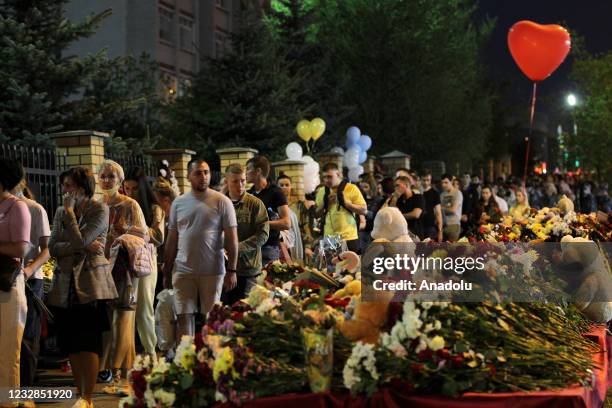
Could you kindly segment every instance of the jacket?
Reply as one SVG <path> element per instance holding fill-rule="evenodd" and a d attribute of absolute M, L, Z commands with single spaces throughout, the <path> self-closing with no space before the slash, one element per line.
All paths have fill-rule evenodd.
<path fill-rule="evenodd" d="M 261 248 L 267 240 L 269 236 L 269 226 L 267 210 L 264 204 L 261 200 L 249 193 L 245 192 L 239 201 L 234 204 L 238 226 L 237 230 L 239 243 L 239 250 L 237 268 L 237 275 L 249 277 L 261 274 L 262 262 Z"/>
<path fill-rule="evenodd" d="M 129 260 L 129 269 L 132 274 L 137 277 L 144 277 L 150 275 L 155 267 L 154 253 L 155 249 L 153 244 L 145 242 L 144 238 L 129 234 L 123 234 L 116 239 L 113 243 L 110 250 L 110 260 L 111 270 L 112 270 L 121 247 L 125 248 L 127 252 Z"/>
<path fill-rule="evenodd" d="M 74 275 L 74 287 L 79 302 L 83 304 L 97 300 L 112 299 L 117 298 L 117 291 L 111 273 L 108 260 L 106 259 L 102 248 L 93 253 L 86 249 L 93 241 L 98 240 L 104 246 L 108 229 L 109 209 L 105 204 L 91 199 L 86 205 L 78 221 L 73 213 L 67 213 L 63 207 L 58 208 L 55 214 L 49 245 L 50 254 L 57 260 L 57 266 L 54 272 L 52 287 L 48 295 L 48 303 L 53 306 L 64 307 L 69 307 L 69 292 L 71 279 Z"/>

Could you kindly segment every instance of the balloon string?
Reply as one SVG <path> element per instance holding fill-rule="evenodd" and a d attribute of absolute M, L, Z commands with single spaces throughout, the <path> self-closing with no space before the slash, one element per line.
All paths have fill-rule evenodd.
<path fill-rule="evenodd" d="M 529 133 L 527 139 L 525 155 L 524 173 L 523 180 L 523 184 L 527 183 L 526 182 L 528 171 L 528 166 L 530 149 L 531 139 L 533 131 L 534 120 L 535 112 L 536 99 L 537 87 L 537 82 L 534 82 L 532 96 L 530 112 Z"/>

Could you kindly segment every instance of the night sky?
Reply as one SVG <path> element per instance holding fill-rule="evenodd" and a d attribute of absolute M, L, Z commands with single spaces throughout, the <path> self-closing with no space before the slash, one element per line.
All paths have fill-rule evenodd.
<path fill-rule="evenodd" d="M 494 79 L 509 83 L 509 91 L 505 99 L 510 103 L 520 103 L 520 101 L 528 101 L 530 97 L 531 83 L 520 71 L 512 59 L 507 46 L 507 34 L 510 27 L 519 20 L 530 20 L 540 24 L 560 24 L 583 37 L 587 50 L 592 53 L 601 53 L 612 50 L 612 0 L 589 0 L 585 1 L 569 0 L 479 0 L 480 5 L 477 17 L 482 18 L 489 16 L 497 19 L 495 29 L 485 54 L 486 62 Z M 538 108 L 546 111 L 559 109 L 549 104 L 556 103 L 565 94 L 574 89 L 569 78 L 572 51 L 569 56 L 554 74 L 539 85 L 539 95 L 545 103 L 540 103 Z"/>

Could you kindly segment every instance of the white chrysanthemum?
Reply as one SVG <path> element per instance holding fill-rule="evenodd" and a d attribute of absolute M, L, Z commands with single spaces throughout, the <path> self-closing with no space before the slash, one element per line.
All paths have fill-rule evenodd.
<path fill-rule="evenodd" d="M 247 298 L 246 297 L 246 302 L 252 309 L 256 309 L 265 299 L 269 299 L 273 293 L 264 287 L 260 285 L 255 285 L 251 290 Z"/>
<path fill-rule="evenodd" d="M 218 391 L 215 391 L 215 400 L 219 402 L 227 402 L 227 399 L 225 395 Z"/>
<path fill-rule="evenodd" d="M 144 396 L 145 402 L 147 407 L 152 408 L 157 406 L 157 403 L 154 396 L 152 391 L 147 384 L 147 388 L 145 391 Z"/>
<path fill-rule="evenodd" d="M 427 349 L 427 345 L 426 338 L 425 336 L 421 336 L 419 339 L 419 343 L 415 349 L 415 353 L 417 353 L 417 354 L 422 351 Z"/>
<path fill-rule="evenodd" d="M 431 308 L 434 305 L 433 302 L 430 302 L 426 301 L 421 303 L 420 305 L 422 309 L 427 310 Z"/>
<path fill-rule="evenodd" d="M 152 369 L 152 373 L 165 373 L 169 370 L 170 366 L 167 362 L 165 358 L 159 358 L 157 362 L 153 367 Z"/>
<path fill-rule="evenodd" d="M 265 298 L 254 311 L 255 313 L 259 315 L 263 315 L 273 310 L 278 306 L 280 305 L 280 303 L 277 299 Z"/>
<path fill-rule="evenodd" d="M 160 388 L 156 390 L 153 394 L 153 395 L 157 401 L 159 401 L 162 408 L 171 407 L 173 406 L 176 399 L 176 395 L 174 393 L 165 391 L 165 390 Z"/>
<path fill-rule="evenodd" d="M 137 355 L 134 361 L 133 366 L 133 370 L 140 371 L 143 369 L 143 360 L 141 355 Z"/>
<path fill-rule="evenodd" d="M 362 367 L 369 373 L 372 379 L 377 380 L 380 378 L 376 368 L 376 361 L 374 353 L 374 346 L 370 344 L 365 344 L 361 342 L 357 342 L 353 348 L 350 356 L 343 369 L 343 381 L 346 388 L 351 389 L 359 382 L 361 381 L 360 377 L 356 374 L 360 369 Z"/>
<path fill-rule="evenodd" d="M 440 330 L 442 326 L 440 321 L 438 320 L 437 319 L 434 323 L 434 329 L 436 330 Z"/>

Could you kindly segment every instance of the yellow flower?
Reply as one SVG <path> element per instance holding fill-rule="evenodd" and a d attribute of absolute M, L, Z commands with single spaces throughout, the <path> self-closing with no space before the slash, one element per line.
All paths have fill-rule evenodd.
<path fill-rule="evenodd" d="M 233 369 L 234 359 L 233 353 L 230 347 L 224 347 L 217 356 L 214 363 L 213 374 L 213 380 L 218 381 L 220 374 L 224 374 L 231 370 L 233 379 L 238 378 L 238 373 Z"/>

